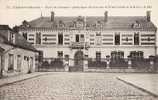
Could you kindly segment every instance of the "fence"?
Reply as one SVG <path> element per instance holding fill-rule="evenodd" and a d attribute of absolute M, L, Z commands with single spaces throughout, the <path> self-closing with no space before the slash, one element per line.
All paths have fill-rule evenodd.
<path fill-rule="evenodd" d="M 131 68 L 136 69 L 146 69 L 148 70 L 150 68 L 151 64 L 151 60 L 153 61 L 153 68 L 154 66 L 153 70 L 157 70 L 158 68 L 157 69 L 158 63 L 158 57 L 153 58 L 155 59 L 146 59 L 143 58 L 139 59 L 135 58 L 127 59 L 109 59 L 110 63 L 109 64 L 109 68 L 112 69 L 128 69 L 129 67 L 129 59 L 131 62 Z M 42 63 L 40 67 L 38 68 L 41 69 L 52 69 L 59 70 L 57 69 L 64 71 L 64 66 L 65 68 L 64 62 L 66 59 L 64 58 L 45 58 Z M 106 58 L 97 59 L 95 58 L 87 58 L 87 59 L 80 59 L 80 63 L 79 64 L 82 62 L 84 63 L 85 60 L 88 62 L 88 69 L 106 69 L 107 67 L 107 62 Z M 71 68 L 75 68 L 75 66 L 77 67 L 77 64 L 76 66 L 75 64 L 76 60 L 75 62 L 76 59 L 67 59 L 67 60 L 71 61 L 70 60 L 74 62 L 74 65 L 72 66 L 69 65 L 69 71 L 70 69 Z M 83 66 L 79 66 L 82 67 L 83 69 Z"/>

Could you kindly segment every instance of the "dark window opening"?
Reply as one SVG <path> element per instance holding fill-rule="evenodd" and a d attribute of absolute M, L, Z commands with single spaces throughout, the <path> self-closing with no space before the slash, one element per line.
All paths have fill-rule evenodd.
<path fill-rule="evenodd" d="M 63 34 L 58 34 L 58 44 L 62 45 L 63 43 Z"/>
<path fill-rule="evenodd" d="M 58 58 L 63 58 L 63 51 L 58 51 Z"/>
<path fill-rule="evenodd" d="M 120 34 L 115 34 L 115 45 L 120 45 Z"/>
<path fill-rule="evenodd" d="M 22 34 L 25 39 L 27 40 L 27 33 L 24 33 Z"/>
<path fill-rule="evenodd" d="M 79 42 L 79 35 L 77 33 L 76 38 L 76 42 Z"/>
<path fill-rule="evenodd" d="M 134 35 L 134 45 L 139 45 L 139 35 L 140 34 L 136 33 Z"/>
<path fill-rule="evenodd" d="M 36 44 L 41 44 L 41 33 L 39 32 L 40 33 L 36 33 Z"/>

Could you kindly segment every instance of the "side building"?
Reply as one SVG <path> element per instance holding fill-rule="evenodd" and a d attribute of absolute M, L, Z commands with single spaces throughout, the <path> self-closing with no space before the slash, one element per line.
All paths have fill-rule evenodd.
<path fill-rule="evenodd" d="M 15 32 L 7 25 L 0 25 L 0 72 L 1 76 L 16 75 L 14 74 L 27 73 L 34 72 L 35 70 L 35 58 L 38 53 L 36 49 L 29 43 L 24 39 L 24 37 L 19 34 Z"/>
<path fill-rule="evenodd" d="M 67 16 L 69 17 L 59 16 L 55 16 L 55 12 L 51 12 L 51 17 L 44 17 L 42 16 L 29 22 L 25 20 L 20 27 L 19 33 L 25 37 L 29 43 L 33 44 L 36 49 L 43 51 L 44 60 L 48 60 L 48 62 L 51 62 L 51 58 L 63 58 L 67 57 L 71 59 L 69 63 L 70 66 L 83 66 L 84 61 L 80 59 L 87 57 L 93 61 L 104 61 L 108 56 L 111 59 L 126 59 L 129 57 L 136 59 L 139 58 L 147 59 L 150 55 L 154 56 L 157 55 L 156 37 L 157 29 L 155 25 L 151 21 L 151 12 L 149 11 L 146 12 L 146 16 L 108 16 L 108 12 L 106 10 L 103 16 L 81 16 L 75 17 Z"/>

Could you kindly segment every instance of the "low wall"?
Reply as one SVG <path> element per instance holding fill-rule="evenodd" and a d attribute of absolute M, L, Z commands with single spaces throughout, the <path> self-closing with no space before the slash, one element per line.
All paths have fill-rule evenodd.
<path fill-rule="evenodd" d="M 148 73 L 152 72 L 150 69 L 146 68 L 142 69 L 144 68 L 140 69 L 132 68 L 127 69 L 129 68 L 89 68 L 83 71 L 86 72 L 100 72 L 113 73 Z M 156 72 L 158 72 L 158 70 L 153 71 Z"/>

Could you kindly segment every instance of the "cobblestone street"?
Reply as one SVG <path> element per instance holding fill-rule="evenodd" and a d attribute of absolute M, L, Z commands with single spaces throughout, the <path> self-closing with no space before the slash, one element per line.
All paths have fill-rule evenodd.
<path fill-rule="evenodd" d="M 0 100 L 158 100 L 155 98 L 151 95 L 136 88 L 135 88 L 116 79 L 117 74 L 105 73 L 66 73 L 62 72 L 64 73 L 52 73 L 38 77 L 26 80 L 8 85 L 4 86 L 0 88 Z"/>

